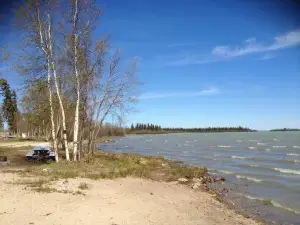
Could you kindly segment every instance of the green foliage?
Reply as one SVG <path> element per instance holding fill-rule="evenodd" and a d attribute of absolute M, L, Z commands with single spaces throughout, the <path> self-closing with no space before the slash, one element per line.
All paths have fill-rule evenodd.
<path fill-rule="evenodd" d="M 147 123 L 149 124 L 146 124 L 138 123 L 134 126 L 132 123 L 130 130 L 133 131 L 148 130 L 155 131 L 159 131 L 161 130 L 161 126 L 152 124 Z"/>
<path fill-rule="evenodd" d="M 16 133 L 17 131 L 17 120 L 18 116 L 17 99 L 16 92 L 13 90 L 11 90 L 10 86 L 6 80 L 5 79 L 1 79 L 0 82 L 1 93 L 3 97 L 2 111 L 3 115 L 1 117 L 1 123 L 4 120 L 8 122 L 9 130 L 12 132 Z"/>
<path fill-rule="evenodd" d="M 161 126 L 160 125 L 148 124 L 137 123 L 135 126 L 132 123 L 130 130 L 131 131 L 153 131 L 158 132 L 162 131 L 167 132 L 240 132 L 255 131 L 248 128 L 240 127 L 242 126 L 236 127 L 217 127 L 197 128 L 161 128 Z"/>

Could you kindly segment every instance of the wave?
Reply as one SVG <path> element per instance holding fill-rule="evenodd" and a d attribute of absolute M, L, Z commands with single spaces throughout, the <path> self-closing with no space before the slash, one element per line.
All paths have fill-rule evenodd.
<path fill-rule="evenodd" d="M 243 160 L 248 158 L 244 157 L 238 156 L 231 156 L 231 158 L 236 159 L 243 159 Z"/>
<path fill-rule="evenodd" d="M 236 140 L 237 143 L 241 143 L 243 141 L 241 140 Z"/>
<path fill-rule="evenodd" d="M 286 146 L 271 146 L 274 148 L 286 148 Z"/>
<path fill-rule="evenodd" d="M 257 143 L 257 145 L 260 145 L 263 146 L 267 144 L 263 143 Z"/>
<path fill-rule="evenodd" d="M 293 153 L 288 153 L 287 156 L 299 156 L 299 154 Z"/>
<path fill-rule="evenodd" d="M 300 171 L 299 170 L 295 170 L 280 168 L 273 168 L 273 170 L 278 171 L 282 173 L 294 174 L 295 175 L 300 175 Z"/>
<path fill-rule="evenodd" d="M 194 145 L 188 144 L 184 144 L 184 146 L 193 147 L 194 147 Z"/>
<path fill-rule="evenodd" d="M 247 147 L 252 150 L 256 150 L 258 148 L 256 147 Z"/>
<path fill-rule="evenodd" d="M 251 181 L 258 183 L 262 182 L 262 180 L 250 177 L 240 175 L 236 175 L 236 178 L 241 179 L 243 179 Z"/>
<path fill-rule="evenodd" d="M 274 137 L 273 141 L 281 141 L 279 140 L 275 138 Z"/>
<path fill-rule="evenodd" d="M 300 163 L 300 160 L 294 160 L 293 162 L 296 164 Z"/>
<path fill-rule="evenodd" d="M 300 146 L 293 146 L 293 148 L 297 148 L 298 149 L 299 148 L 300 150 Z"/>
<path fill-rule="evenodd" d="M 232 146 L 220 145 L 216 146 L 220 148 L 232 148 Z"/>
<path fill-rule="evenodd" d="M 248 167 L 253 168 L 259 168 L 260 166 L 253 164 L 240 164 L 239 167 L 243 167 L 250 168 Z"/>
<path fill-rule="evenodd" d="M 220 172 L 224 174 L 233 174 L 233 172 L 224 170 L 217 170 Z"/>
<path fill-rule="evenodd" d="M 247 141 L 254 142 L 259 142 L 259 140 L 249 140 Z"/>
<path fill-rule="evenodd" d="M 273 200 L 271 200 L 271 204 L 275 207 L 284 209 L 285 210 L 292 212 L 296 214 L 300 214 L 300 211 L 287 207 L 280 204 L 280 203 Z"/>
<path fill-rule="evenodd" d="M 270 151 L 272 151 L 268 148 L 264 150 L 268 152 Z"/>
<path fill-rule="evenodd" d="M 292 212 L 296 214 L 300 214 L 300 211 L 298 210 L 293 209 L 289 207 L 283 205 L 278 202 L 271 199 L 266 199 L 255 197 L 248 195 L 244 195 L 240 194 L 240 196 L 243 196 L 251 200 L 257 200 L 261 201 L 266 205 L 271 205 L 275 207 L 280 208 L 287 211 Z"/>

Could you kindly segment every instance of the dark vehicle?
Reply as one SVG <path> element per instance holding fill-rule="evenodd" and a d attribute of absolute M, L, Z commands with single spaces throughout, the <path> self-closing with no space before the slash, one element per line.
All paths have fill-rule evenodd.
<path fill-rule="evenodd" d="M 30 152 L 26 154 L 26 157 L 28 161 L 39 162 L 48 162 L 55 161 L 55 152 L 50 148 L 52 147 L 46 146 L 38 146 L 33 148 L 33 151 Z"/>

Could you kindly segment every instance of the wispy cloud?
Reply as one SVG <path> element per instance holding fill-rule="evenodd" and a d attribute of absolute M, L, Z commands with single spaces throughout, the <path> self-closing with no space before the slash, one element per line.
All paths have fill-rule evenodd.
<path fill-rule="evenodd" d="M 199 91 L 193 92 L 186 92 L 168 93 L 146 93 L 140 96 L 140 99 L 143 100 L 154 99 L 173 98 L 187 98 L 203 96 L 209 95 L 213 95 L 219 93 L 219 89 L 215 87 L 211 87 L 211 88 Z"/>
<path fill-rule="evenodd" d="M 204 55 L 200 55 L 194 54 L 195 55 L 188 54 L 184 54 L 178 57 L 172 58 L 166 61 L 165 65 L 170 66 L 177 66 L 203 64 L 216 62 L 226 60 L 245 55 L 257 53 L 265 53 L 267 54 L 260 59 L 265 60 L 270 59 L 276 57 L 273 55 L 267 53 L 279 50 L 294 47 L 300 45 L 300 30 L 295 30 L 273 38 L 273 40 L 269 44 L 265 44 L 256 40 L 256 38 L 249 38 L 241 45 L 235 46 L 231 46 L 227 45 L 219 46 L 214 47 L 210 53 Z"/>
<path fill-rule="evenodd" d="M 268 54 L 266 54 L 259 58 L 259 60 L 269 60 L 275 58 L 276 56 L 272 54 L 266 53 Z"/>
<path fill-rule="evenodd" d="M 296 30 L 298 31 L 292 31 L 280 36 L 275 37 L 273 38 L 273 42 L 269 44 L 266 44 L 258 43 L 255 38 L 251 38 L 246 40 L 244 46 L 238 46 L 234 47 L 230 46 L 216 46 L 212 51 L 212 55 L 213 55 L 220 58 L 231 58 L 253 53 L 265 52 L 278 50 L 292 47 L 296 46 L 300 44 L 300 30 Z"/>

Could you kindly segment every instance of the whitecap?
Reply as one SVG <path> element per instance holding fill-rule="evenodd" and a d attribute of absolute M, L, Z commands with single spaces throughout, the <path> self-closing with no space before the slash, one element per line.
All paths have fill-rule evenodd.
<path fill-rule="evenodd" d="M 300 214 L 300 211 L 295 210 L 291 208 L 281 205 L 280 203 L 273 200 L 271 200 L 271 204 L 275 207 L 277 207 L 288 211 L 292 212 L 296 214 Z"/>
<path fill-rule="evenodd" d="M 257 145 L 260 145 L 263 146 L 267 144 L 263 143 L 257 143 Z"/>
<path fill-rule="evenodd" d="M 281 205 L 279 202 L 272 200 L 264 199 L 256 197 L 250 196 L 251 195 L 237 194 L 239 195 L 247 198 L 251 200 L 267 201 L 270 201 L 271 205 L 273 205 L 275 207 L 279 208 L 292 212 L 296 214 L 300 214 L 300 211 Z"/>
<path fill-rule="evenodd" d="M 286 146 L 271 146 L 274 148 L 286 148 Z"/>
<path fill-rule="evenodd" d="M 295 175 L 300 175 L 300 171 L 296 170 L 287 169 L 281 168 L 272 168 L 276 171 L 278 171 L 282 173 L 294 174 Z"/>
<path fill-rule="evenodd" d="M 299 154 L 293 153 L 288 153 L 287 156 L 299 156 Z"/>
<path fill-rule="evenodd" d="M 272 151 L 268 148 L 264 150 L 268 152 L 270 151 Z"/>
<path fill-rule="evenodd" d="M 293 146 L 293 148 L 300 148 L 300 146 Z"/>
<path fill-rule="evenodd" d="M 220 145 L 219 145 L 216 147 L 223 148 L 231 148 L 233 146 Z"/>
<path fill-rule="evenodd" d="M 188 144 L 184 144 L 184 146 L 193 147 L 194 147 L 194 145 Z"/>
<path fill-rule="evenodd" d="M 224 170 L 217 170 L 220 172 L 226 174 L 233 174 L 233 172 Z"/>
<path fill-rule="evenodd" d="M 239 179 L 243 179 L 251 181 L 258 183 L 262 181 L 262 180 L 250 177 L 240 175 L 236 175 L 237 178 Z"/>
<path fill-rule="evenodd" d="M 248 158 L 244 157 L 238 156 L 231 156 L 231 158 L 236 159 L 243 159 L 243 160 Z"/>
<path fill-rule="evenodd" d="M 276 141 L 280 141 L 278 139 L 275 138 L 272 140 Z"/>
<path fill-rule="evenodd" d="M 254 142 L 259 142 L 259 140 L 249 140 L 247 141 Z"/>
<path fill-rule="evenodd" d="M 252 150 L 258 149 L 257 148 L 257 147 L 247 147 Z"/>
<path fill-rule="evenodd" d="M 245 197 L 251 200 L 259 200 L 263 201 L 265 199 L 255 197 L 248 195 L 243 195 L 245 194 L 241 195 L 243 194 L 238 194 Z"/>
<path fill-rule="evenodd" d="M 300 160 L 294 160 L 293 162 L 296 164 L 300 163 Z"/>

